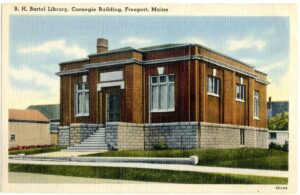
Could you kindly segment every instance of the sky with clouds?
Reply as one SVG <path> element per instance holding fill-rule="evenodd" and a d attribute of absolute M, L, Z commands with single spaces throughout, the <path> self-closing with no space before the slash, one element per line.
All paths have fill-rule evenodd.
<path fill-rule="evenodd" d="M 109 40 L 109 49 L 113 49 L 130 46 L 135 48 L 168 43 L 198 43 L 225 54 L 255 66 L 259 70 L 266 72 L 271 83 L 268 87 L 268 96 L 272 96 L 272 100 L 288 100 L 288 93 L 287 89 L 289 60 L 289 19 L 285 17 L 182 17 L 124 16 L 120 17 L 115 16 L 10 16 L 9 61 L 9 75 L 10 89 L 9 108 L 25 108 L 29 105 L 59 103 L 59 77 L 55 75 L 59 68 L 58 64 L 63 61 L 86 57 L 86 54 L 96 53 L 96 39 L 102 37 Z"/>

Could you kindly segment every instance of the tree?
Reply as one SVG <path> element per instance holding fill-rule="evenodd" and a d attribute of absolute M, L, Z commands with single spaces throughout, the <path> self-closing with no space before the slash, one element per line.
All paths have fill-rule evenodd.
<path fill-rule="evenodd" d="M 282 113 L 280 113 L 273 117 L 269 118 L 267 122 L 268 124 L 268 129 L 273 130 L 288 130 L 288 113 L 286 112 Z"/>

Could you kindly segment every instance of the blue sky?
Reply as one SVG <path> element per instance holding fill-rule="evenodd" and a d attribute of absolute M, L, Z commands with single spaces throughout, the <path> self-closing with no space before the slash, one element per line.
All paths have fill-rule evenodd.
<path fill-rule="evenodd" d="M 11 90 L 9 108 L 25 108 L 30 105 L 37 104 L 59 103 L 59 77 L 55 75 L 59 68 L 58 64 L 63 61 L 86 57 L 85 55 L 96 52 L 96 39 L 101 37 L 109 39 L 109 49 L 131 46 L 136 48 L 158 44 L 173 43 L 198 43 L 238 59 L 255 66 L 269 75 L 268 79 L 272 82 L 268 87 L 268 96 L 272 96 L 272 100 L 288 100 L 287 87 L 289 59 L 289 17 L 185 17 L 121 16 L 35 16 L 10 16 L 9 64 L 10 70 L 9 78 Z"/>

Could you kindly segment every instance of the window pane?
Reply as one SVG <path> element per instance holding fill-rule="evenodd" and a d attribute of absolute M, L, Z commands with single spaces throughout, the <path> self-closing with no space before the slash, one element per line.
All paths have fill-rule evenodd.
<path fill-rule="evenodd" d="M 88 115 L 89 111 L 89 93 L 86 93 L 85 96 L 85 113 L 87 113 Z"/>
<path fill-rule="evenodd" d="M 89 89 L 89 84 L 87 82 L 85 85 L 85 89 Z"/>
<path fill-rule="evenodd" d="M 166 81 L 166 77 L 167 76 L 163 75 L 161 76 L 160 77 L 160 83 L 165 83 Z"/>
<path fill-rule="evenodd" d="M 156 77 L 151 77 L 151 83 L 153 84 L 157 84 L 158 82 L 158 77 L 154 76 Z"/>
<path fill-rule="evenodd" d="M 78 99 L 78 103 L 77 112 L 78 114 L 82 113 L 82 93 L 78 93 L 78 97 L 77 95 Z"/>
<path fill-rule="evenodd" d="M 78 90 L 82 90 L 82 84 L 77 84 L 77 88 Z"/>
<path fill-rule="evenodd" d="M 169 86 L 169 104 L 168 108 L 170 109 L 174 109 L 175 105 L 175 89 L 174 84 L 173 84 Z"/>
<path fill-rule="evenodd" d="M 151 103 L 153 111 L 154 110 L 158 109 L 158 86 L 152 86 L 152 102 Z"/>
<path fill-rule="evenodd" d="M 159 91 L 160 89 L 159 94 L 160 95 L 159 102 L 160 102 L 159 107 L 161 109 L 167 109 L 168 105 L 168 85 L 160 85 L 159 88 L 160 86 Z"/>
<path fill-rule="evenodd" d="M 216 78 L 214 78 L 214 94 L 218 94 L 218 81 L 220 81 Z"/>
<path fill-rule="evenodd" d="M 241 85 L 240 88 L 241 86 L 241 99 L 244 100 L 244 86 Z"/>
<path fill-rule="evenodd" d="M 212 77 L 208 77 L 208 91 L 209 93 L 213 93 L 213 88 Z"/>
<path fill-rule="evenodd" d="M 169 82 L 174 82 L 175 80 L 175 75 L 169 75 Z"/>
<path fill-rule="evenodd" d="M 236 85 L 236 98 L 239 99 L 240 95 L 239 89 L 240 91 L 239 85 Z"/>

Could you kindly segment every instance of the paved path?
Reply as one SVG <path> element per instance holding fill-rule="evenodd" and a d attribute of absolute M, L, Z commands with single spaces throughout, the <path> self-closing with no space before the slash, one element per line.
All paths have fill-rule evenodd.
<path fill-rule="evenodd" d="M 156 169 L 165 170 L 188 171 L 195 172 L 218 173 L 225 173 L 245 175 L 265 176 L 274 177 L 288 177 L 288 172 L 286 171 L 261 170 L 250 169 L 232 168 L 215 167 L 203 166 L 188 165 L 160 164 L 138 163 L 116 163 L 82 162 L 68 162 L 46 161 L 41 161 L 21 160 L 9 159 L 9 163 L 31 164 L 54 165 L 66 165 L 89 166 L 112 167 L 122 167 L 137 168 Z"/>
<path fill-rule="evenodd" d="M 36 154 L 34 156 L 52 157 L 68 157 L 75 156 L 86 155 L 96 153 L 100 153 L 105 152 L 107 151 L 74 151 L 60 150 L 62 151 L 52 152 Z"/>
<path fill-rule="evenodd" d="M 8 179 L 9 183 L 19 183 L 23 184 L 30 183 L 70 183 L 91 184 L 107 184 L 136 183 L 155 183 L 153 182 L 148 182 L 132 181 L 126 180 L 108 179 L 94 178 L 74 177 L 69 176 L 49 175 L 45 174 L 25 173 L 13 172 L 9 172 L 8 175 Z"/>

